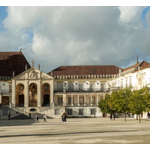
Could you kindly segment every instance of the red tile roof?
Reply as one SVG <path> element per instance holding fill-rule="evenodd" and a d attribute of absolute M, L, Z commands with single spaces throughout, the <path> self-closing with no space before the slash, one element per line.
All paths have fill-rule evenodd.
<path fill-rule="evenodd" d="M 15 76 L 23 72 L 24 70 L 25 72 L 25 67 L 26 63 L 27 65 L 28 70 L 31 66 L 30 65 L 24 56 L 22 52 L 0 52 L 0 76 L 12 76 L 13 71 L 15 72 Z"/>
<path fill-rule="evenodd" d="M 136 67 L 140 67 L 142 70 L 142 68 L 146 68 L 146 67 L 150 66 L 150 63 L 146 62 L 147 61 L 143 61 L 139 63 L 137 63 L 127 68 L 123 69 L 123 72 Z"/>
<path fill-rule="evenodd" d="M 113 65 L 100 65 L 98 66 L 61 66 L 53 70 L 52 76 L 63 75 L 99 75 L 118 74 L 119 72 L 119 68 L 121 68 Z M 51 72 L 47 73 L 50 75 L 51 75 Z"/>

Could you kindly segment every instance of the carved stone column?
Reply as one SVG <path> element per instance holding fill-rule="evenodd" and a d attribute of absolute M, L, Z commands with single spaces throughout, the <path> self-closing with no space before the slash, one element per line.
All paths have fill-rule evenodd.
<path fill-rule="evenodd" d="M 63 106 L 66 106 L 66 94 L 63 94 Z"/>
<path fill-rule="evenodd" d="M 92 93 L 91 95 L 91 103 L 90 101 L 91 105 L 92 106 L 93 106 L 92 101 Z"/>
<path fill-rule="evenodd" d="M 84 106 L 86 106 L 86 95 L 84 95 Z"/>
<path fill-rule="evenodd" d="M 79 95 L 77 95 L 78 97 L 78 106 L 80 106 Z"/>
<path fill-rule="evenodd" d="M 98 105 L 99 100 L 98 99 L 98 94 L 97 97 L 96 104 Z"/>
<path fill-rule="evenodd" d="M 54 80 L 51 80 L 50 83 L 50 105 L 53 106 L 54 106 Z"/>
<path fill-rule="evenodd" d="M 14 106 L 15 108 L 16 102 L 16 81 L 14 80 L 12 80 L 12 106 Z"/>
<path fill-rule="evenodd" d="M 71 95 L 71 106 L 73 106 L 73 95 Z"/>
<path fill-rule="evenodd" d="M 27 80 L 25 80 L 25 96 L 24 107 L 28 107 L 29 105 L 29 81 Z"/>
<path fill-rule="evenodd" d="M 37 86 L 37 107 L 41 107 L 41 97 L 42 93 L 41 88 L 41 80 L 39 80 Z"/>

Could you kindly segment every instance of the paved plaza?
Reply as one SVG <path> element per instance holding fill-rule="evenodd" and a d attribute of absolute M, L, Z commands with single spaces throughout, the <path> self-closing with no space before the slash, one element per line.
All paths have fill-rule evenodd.
<path fill-rule="evenodd" d="M 128 118 L 126 123 L 123 118 L 118 118 L 114 121 L 110 121 L 109 118 L 70 118 L 65 122 L 61 122 L 61 119 L 48 119 L 48 123 L 43 123 L 41 119 L 39 123 L 34 122 L 36 120 L 0 120 L 0 143 L 3 144 L 60 144 L 103 144 L 132 144 L 130 143 L 141 144 L 146 143 L 150 144 L 150 121 L 145 119 L 140 124 L 137 120 Z"/>

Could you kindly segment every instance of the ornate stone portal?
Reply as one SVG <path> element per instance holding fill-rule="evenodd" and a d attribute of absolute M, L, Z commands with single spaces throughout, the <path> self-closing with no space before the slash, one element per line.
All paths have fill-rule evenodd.
<path fill-rule="evenodd" d="M 31 83 L 33 84 L 30 84 L 29 89 L 29 107 L 37 107 L 37 85 L 35 83 Z"/>

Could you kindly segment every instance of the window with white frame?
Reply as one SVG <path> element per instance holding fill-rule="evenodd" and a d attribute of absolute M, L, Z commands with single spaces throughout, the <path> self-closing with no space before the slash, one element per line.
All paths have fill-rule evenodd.
<path fill-rule="evenodd" d="M 95 109 L 91 109 L 91 115 L 95 115 Z"/>
<path fill-rule="evenodd" d="M 67 115 L 72 115 L 72 109 L 67 109 Z"/>
<path fill-rule="evenodd" d="M 79 115 L 83 115 L 83 109 L 79 109 Z"/>

